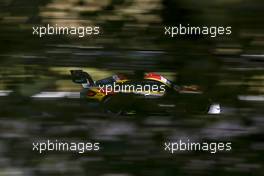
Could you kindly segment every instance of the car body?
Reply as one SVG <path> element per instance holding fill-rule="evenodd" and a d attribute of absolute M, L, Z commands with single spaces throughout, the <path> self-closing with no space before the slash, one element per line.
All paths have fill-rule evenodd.
<path fill-rule="evenodd" d="M 100 80 L 94 81 L 89 74 L 81 70 L 71 70 L 72 82 L 82 84 L 83 89 L 80 94 L 81 98 L 86 101 L 98 103 L 105 112 L 119 114 L 124 113 L 152 112 L 150 113 L 165 112 L 192 112 L 199 113 L 220 114 L 220 104 L 212 104 L 209 98 L 206 97 L 198 85 L 183 86 L 179 86 L 174 83 L 163 76 L 159 74 L 150 72 L 145 74 L 141 79 L 129 78 L 121 74 L 117 74 Z"/>

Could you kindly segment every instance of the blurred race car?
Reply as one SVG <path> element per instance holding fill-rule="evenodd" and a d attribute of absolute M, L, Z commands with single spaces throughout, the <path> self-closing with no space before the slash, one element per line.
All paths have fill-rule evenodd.
<path fill-rule="evenodd" d="M 197 85 L 183 86 L 179 86 L 157 73 L 146 73 L 141 79 L 129 78 L 121 74 L 117 74 L 107 78 L 95 81 L 92 78 L 88 73 L 81 70 L 71 70 L 71 76 L 74 83 L 82 84 L 83 88 L 80 93 L 80 97 L 86 101 L 90 101 L 98 103 L 101 108 L 106 112 L 114 114 L 120 114 L 141 113 L 139 112 L 147 113 L 178 112 L 197 113 L 220 114 L 221 111 L 220 105 L 216 103 L 212 103 Z"/>

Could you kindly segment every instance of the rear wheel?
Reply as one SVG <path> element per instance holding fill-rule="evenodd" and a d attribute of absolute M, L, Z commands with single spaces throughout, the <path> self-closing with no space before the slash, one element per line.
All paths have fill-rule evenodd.
<path fill-rule="evenodd" d="M 118 95 L 110 96 L 106 97 L 102 102 L 103 109 L 106 113 L 115 115 L 128 114 L 134 114 L 135 112 L 135 110 L 133 108 L 133 97 L 129 95 L 119 94 Z"/>
<path fill-rule="evenodd" d="M 103 104 L 102 104 L 104 112 L 109 113 L 107 114 L 119 115 L 123 113 L 123 111 L 121 107 L 117 105 L 119 104 L 118 103 L 117 99 L 111 96 L 106 97 L 103 101 Z"/>

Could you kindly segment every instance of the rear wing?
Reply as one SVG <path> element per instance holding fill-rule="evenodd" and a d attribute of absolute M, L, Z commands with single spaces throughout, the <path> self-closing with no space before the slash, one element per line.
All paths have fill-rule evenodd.
<path fill-rule="evenodd" d="M 78 84 L 82 84 L 83 87 L 86 88 L 93 86 L 94 86 L 94 82 L 90 75 L 88 73 L 81 70 L 73 70 L 69 71 L 71 72 L 71 77 L 73 82 Z"/>

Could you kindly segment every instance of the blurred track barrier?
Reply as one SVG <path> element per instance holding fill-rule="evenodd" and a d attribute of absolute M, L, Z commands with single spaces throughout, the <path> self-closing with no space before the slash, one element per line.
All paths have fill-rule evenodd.
<path fill-rule="evenodd" d="M 74 98 L 72 99 L 76 98 L 80 98 L 80 93 L 78 92 L 41 92 L 37 94 L 36 94 L 30 97 L 35 98 Z"/>
<path fill-rule="evenodd" d="M 0 90 L 0 97 L 3 96 L 7 96 L 13 91 L 9 90 Z"/>
<path fill-rule="evenodd" d="M 238 99 L 242 101 L 264 101 L 264 95 L 242 95 L 238 96 Z"/>

